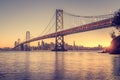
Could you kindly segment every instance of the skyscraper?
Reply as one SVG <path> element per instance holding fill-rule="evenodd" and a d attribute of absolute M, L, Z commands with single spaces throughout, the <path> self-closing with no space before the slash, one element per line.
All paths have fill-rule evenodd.
<path fill-rule="evenodd" d="M 26 31 L 26 41 L 29 41 L 30 39 L 30 31 Z M 30 43 L 26 43 L 25 47 L 25 51 L 30 51 Z"/>
<path fill-rule="evenodd" d="M 30 31 L 26 31 L 26 41 L 30 40 Z M 25 44 L 29 47 L 30 45 L 30 43 Z"/>

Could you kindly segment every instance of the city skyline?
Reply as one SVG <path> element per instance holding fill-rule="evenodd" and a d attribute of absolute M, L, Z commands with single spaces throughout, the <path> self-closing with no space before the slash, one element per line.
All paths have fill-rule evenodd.
<path fill-rule="evenodd" d="M 31 36 L 34 37 L 39 36 L 40 34 L 48 24 L 51 17 L 55 12 L 56 9 L 62 9 L 68 12 L 81 15 L 97 15 L 113 13 L 115 11 L 119 9 L 119 0 L 111 1 L 113 0 L 90 0 L 92 1 L 86 0 L 71 0 L 67 1 L 61 0 L 62 1 L 54 0 L 49 1 L 47 0 L 19 0 L 21 1 L 15 0 L 10 0 L 12 1 L 6 0 L 0 0 L 0 13 L 1 11 L 0 20 L 0 39 L 0 48 L 7 47 L 12 47 L 14 46 L 14 42 L 19 38 L 20 38 L 22 42 L 24 40 L 26 36 L 25 35 L 26 31 L 30 31 L 31 32 Z M 115 28 L 106 28 L 108 29 L 104 29 L 92 31 L 81 33 L 74 34 L 67 36 L 65 36 L 65 42 L 68 42 L 69 44 L 73 44 L 73 41 L 77 41 L 75 42 L 79 45 L 89 46 L 87 47 L 93 46 L 93 47 L 98 45 L 99 44 L 105 46 L 109 46 L 110 43 L 112 39 L 111 39 L 110 35 L 111 31 L 116 30 Z M 49 39 L 44 41 L 50 42 L 54 40 L 55 39 Z M 37 45 L 37 42 L 33 42 L 35 43 L 30 43 L 33 45 Z M 97 7 L 94 7 L 95 6 Z"/>

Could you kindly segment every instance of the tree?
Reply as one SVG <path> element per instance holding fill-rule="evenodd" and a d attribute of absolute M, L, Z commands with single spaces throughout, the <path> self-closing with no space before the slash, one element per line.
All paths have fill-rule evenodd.
<path fill-rule="evenodd" d="M 115 27 L 116 25 L 117 30 L 118 29 L 120 28 L 120 8 L 118 11 L 114 13 L 114 15 L 113 22 L 112 22 Z"/>
<path fill-rule="evenodd" d="M 116 37 L 114 30 L 111 34 L 111 38 L 114 38 L 112 39 L 116 38 Z"/>

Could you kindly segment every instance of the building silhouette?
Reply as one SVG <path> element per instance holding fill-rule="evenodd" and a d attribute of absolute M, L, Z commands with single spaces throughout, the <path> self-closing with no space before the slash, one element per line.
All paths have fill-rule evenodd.
<path fill-rule="evenodd" d="M 29 41 L 30 39 L 30 31 L 26 31 L 26 41 Z M 30 51 L 30 43 L 26 43 L 25 46 L 25 51 Z"/>

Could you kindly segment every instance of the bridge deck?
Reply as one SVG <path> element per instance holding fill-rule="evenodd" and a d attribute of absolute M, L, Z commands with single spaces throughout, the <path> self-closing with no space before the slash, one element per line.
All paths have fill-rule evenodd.
<path fill-rule="evenodd" d="M 52 38 L 56 36 L 57 35 L 65 35 L 63 36 L 68 35 L 81 32 L 89 31 L 99 29 L 105 28 L 112 27 L 112 22 L 113 18 L 108 18 L 110 19 L 107 19 L 95 22 L 80 26 L 79 26 L 69 29 L 57 32 L 58 33 L 53 33 L 46 35 L 33 38 L 28 41 L 23 42 L 16 46 L 17 47 L 23 44 L 36 41 L 39 40 L 48 38 Z"/>

